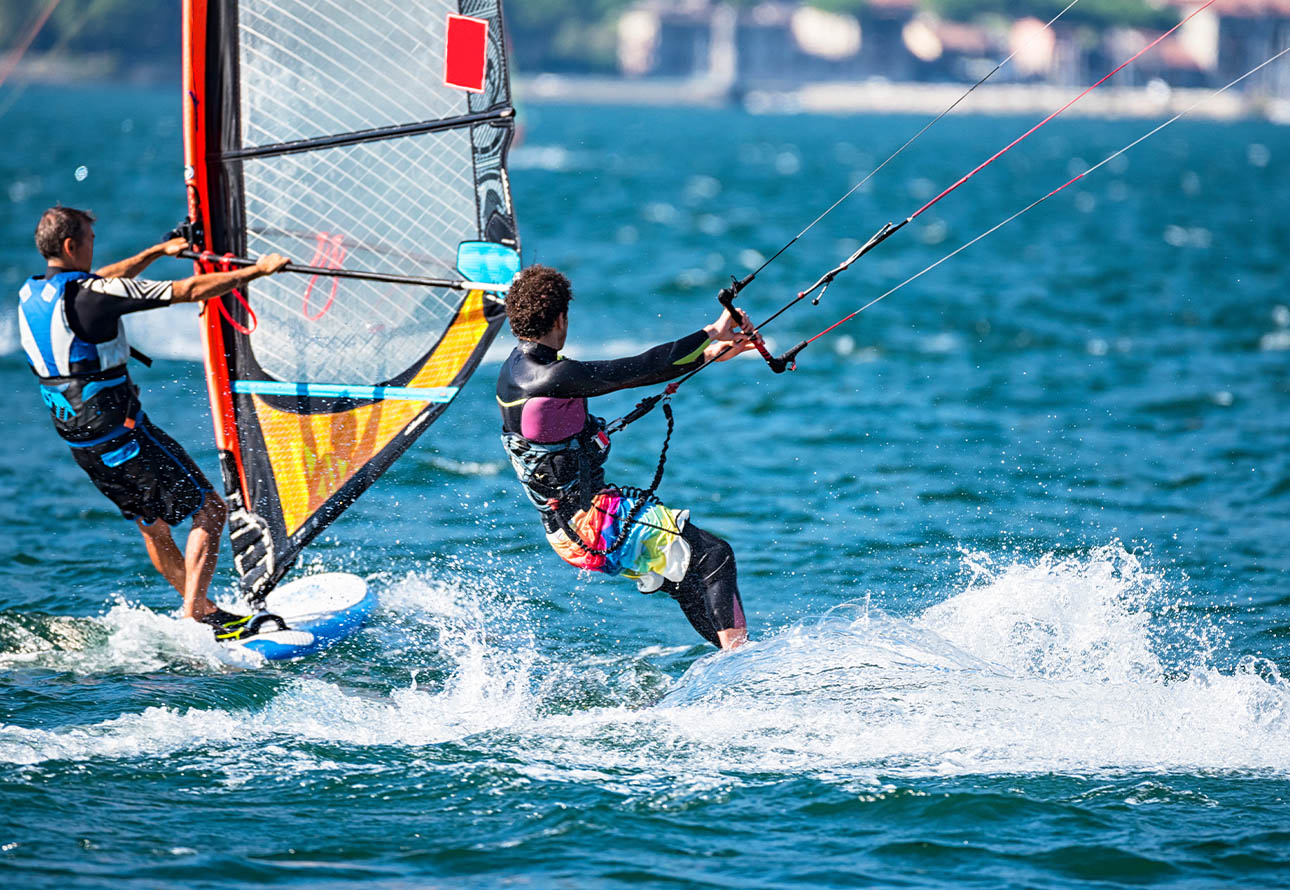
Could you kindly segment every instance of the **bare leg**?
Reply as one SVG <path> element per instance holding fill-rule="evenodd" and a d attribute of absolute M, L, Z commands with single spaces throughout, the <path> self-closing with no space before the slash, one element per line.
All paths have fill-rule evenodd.
<path fill-rule="evenodd" d="M 158 520 L 148 526 L 141 521 L 137 523 L 145 541 L 145 546 L 155 569 L 183 596 L 185 585 L 185 566 L 184 559 L 173 538 L 170 526 L 163 521 Z"/>
<path fill-rule="evenodd" d="M 747 631 L 745 627 L 739 627 L 728 629 L 718 630 L 717 635 L 720 642 L 720 647 L 724 650 L 732 650 L 742 645 L 747 642 Z"/>
<path fill-rule="evenodd" d="M 186 547 L 183 617 L 202 617 L 216 608 L 206 595 L 218 559 L 220 538 L 228 510 L 224 503 L 214 492 L 207 494 L 205 505 L 194 515 Z"/>

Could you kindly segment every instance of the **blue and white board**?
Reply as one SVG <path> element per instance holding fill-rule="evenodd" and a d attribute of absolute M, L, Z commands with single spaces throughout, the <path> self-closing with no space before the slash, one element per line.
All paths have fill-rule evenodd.
<path fill-rule="evenodd" d="M 266 599 L 265 610 L 283 618 L 290 629 L 261 633 L 240 641 L 231 641 L 223 644 L 232 650 L 250 651 L 268 660 L 288 660 L 315 654 L 354 634 L 362 627 L 378 602 L 364 579 L 349 573 L 324 573 L 304 577 L 275 588 Z"/>

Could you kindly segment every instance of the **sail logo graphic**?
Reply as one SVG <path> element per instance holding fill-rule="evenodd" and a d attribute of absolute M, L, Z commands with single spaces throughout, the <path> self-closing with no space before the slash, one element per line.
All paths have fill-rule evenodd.
<path fill-rule="evenodd" d="M 488 20 L 450 14 L 447 17 L 444 84 L 476 93 L 484 91 L 487 54 Z"/>
<path fill-rule="evenodd" d="M 340 489 L 350 476 L 350 461 L 330 451 L 320 455 L 306 444 L 304 451 L 304 468 L 308 483 L 309 507 L 314 510 Z"/>
<path fill-rule="evenodd" d="M 340 269 L 347 252 L 343 234 L 330 234 L 326 232 L 316 233 L 315 251 L 308 265 L 328 269 Z M 310 313 L 310 298 L 319 276 L 315 274 L 310 277 L 303 297 L 302 312 L 309 321 L 317 321 L 325 315 L 333 304 L 339 287 L 339 278 L 330 277 L 330 289 L 328 299 L 315 315 Z"/>

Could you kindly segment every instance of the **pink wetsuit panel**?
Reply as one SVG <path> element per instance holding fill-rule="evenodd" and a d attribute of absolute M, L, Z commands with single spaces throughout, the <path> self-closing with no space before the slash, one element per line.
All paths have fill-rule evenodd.
<path fill-rule="evenodd" d="M 526 400 L 522 410 L 520 434 L 525 438 L 538 443 L 549 443 L 558 442 L 576 435 L 583 429 L 586 421 L 586 403 L 584 398 L 560 398 L 537 397 Z"/>

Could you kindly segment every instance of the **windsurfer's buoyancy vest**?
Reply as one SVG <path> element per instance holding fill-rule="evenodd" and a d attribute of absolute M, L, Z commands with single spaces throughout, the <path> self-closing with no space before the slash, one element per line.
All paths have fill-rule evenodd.
<path fill-rule="evenodd" d="M 67 287 L 71 283 L 97 277 L 87 272 L 62 272 L 47 278 L 40 276 L 31 278 L 20 288 L 19 319 L 21 341 L 30 366 L 39 379 L 42 400 L 49 409 L 56 430 L 66 441 L 81 445 L 111 439 L 132 427 L 139 413 L 138 388 L 132 383 L 125 366 L 131 352 L 123 326 L 119 323 L 116 338 L 99 344 L 86 342 L 73 331 L 66 310 Z"/>

